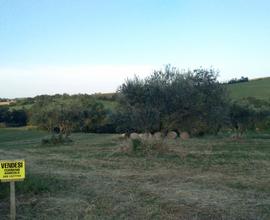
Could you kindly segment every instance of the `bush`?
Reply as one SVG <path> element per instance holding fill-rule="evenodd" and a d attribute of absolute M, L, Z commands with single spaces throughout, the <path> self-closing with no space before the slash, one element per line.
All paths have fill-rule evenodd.
<path fill-rule="evenodd" d="M 65 144 L 73 142 L 74 141 L 67 136 L 63 136 L 62 134 L 57 134 L 59 135 L 53 135 L 49 138 L 44 138 L 41 140 L 41 144 L 44 145 L 50 145 Z"/>
<path fill-rule="evenodd" d="M 250 97 L 239 100 L 238 100 L 231 103 L 230 108 L 230 122 L 233 129 L 241 135 L 248 130 L 253 130 L 257 129 L 262 130 L 268 130 L 270 127 L 269 121 L 270 117 L 270 102 L 265 101 Z"/>
<path fill-rule="evenodd" d="M 0 107 L 0 123 L 4 123 L 8 126 L 25 126 L 27 123 L 28 118 L 27 113 L 24 109 L 16 110 L 11 110 L 5 107 Z"/>
<path fill-rule="evenodd" d="M 38 102 L 32 107 L 31 112 L 31 123 L 47 130 L 52 133 L 55 129 L 59 130 L 59 133 L 67 136 L 73 131 L 80 131 L 89 132 L 93 131 L 97 127 L 102 125 L 107 113 L 102 103 L 96 101 L 95 99 L 83 96 L 82 97 L 78 97 L 74 99 L 65 100 L 65 102 L 61 101 L 56 102 L 46 99 L 46 101 L 42 100 Z M 68 99 L 68 96 L 64 99 Z"/>

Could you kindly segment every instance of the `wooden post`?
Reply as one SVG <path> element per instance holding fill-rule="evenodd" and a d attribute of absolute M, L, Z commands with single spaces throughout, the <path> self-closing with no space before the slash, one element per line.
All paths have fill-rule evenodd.
<path fill-rule="evenodd" d="M 15 220 L 16 218 L 16 210 L 15 195 L 15 183 L 16 182 L 12 181 L 10 183 L 10 218 L 11 220 Z"/>

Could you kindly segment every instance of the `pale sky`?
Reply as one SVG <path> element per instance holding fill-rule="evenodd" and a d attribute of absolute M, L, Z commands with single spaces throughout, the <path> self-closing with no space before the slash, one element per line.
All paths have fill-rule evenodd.
<path fill-rule="evenodd" d="M 113 92 L 122 84 L 127 77 L 131 78 L 135 74 L 144 77 L 148 75 L 155 69 L 160 69 L 166 64 L 171 64 L 181 69 L 208 68 L 212 67 L 220 71 L 220 80 L 224 81 L 236 77 L 246 76 L 250 78 L 254 78 L 270 76 L 270 1 L 265 0 L 140 0 L 30 0 L 0 0 L 0 96 L 9 98 L 34 96 L 39 94 Z"/>

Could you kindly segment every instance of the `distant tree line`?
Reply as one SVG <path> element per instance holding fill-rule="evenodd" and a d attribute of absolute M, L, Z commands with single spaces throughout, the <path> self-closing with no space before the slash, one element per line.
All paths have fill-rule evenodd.
<path fill-rule="evenodd" d="M 239 83 L 248 82 L 249 81 L 248 77 L 243 77 L 242 75 L 242 77 L 238 79 L 236 78 L 234 78 L 228 81 L 228 84 L 232 84 Z"/>
<path fill-rule="evenodd" d="M 0 102 L 6 102 L 11 100 L 7 98 L 0 98 Z"/>
<path fill-rule="evenodd" d="M 16 110 L 17 109 L 10 110 L 9 108 L 2 106 L 0 108 L 0 123 L 4 124 L 7 126 L 25 126 L 27 123 L 28 118 L 27 113 L 24 109 L 20 109 Z"/>

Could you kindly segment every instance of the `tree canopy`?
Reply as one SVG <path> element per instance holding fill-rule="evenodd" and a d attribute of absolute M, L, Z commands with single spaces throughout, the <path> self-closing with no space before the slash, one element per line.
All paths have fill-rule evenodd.
<path fill-rule="evenodd" d="M 198 69 L 191 71 L 181 72 L 177 69 L 168 65 L 164 70 L 154 71 L 153 74 L 145 79 L 141 79 L 137 77 L 133 79 L 128 79 L 119 89 L 120 102 L 122 106 L 121 113 L 129 115 L 126 123 L 138 131 L 176 130 L 185 130 L 194 133 L 198 133 L 208 131 L 216 132 L 224 121 L 228 105 L 227 92 L 225 86 L 221 84 L 217 81 L 217 72 L 212 69 Z"/>

